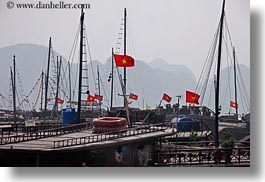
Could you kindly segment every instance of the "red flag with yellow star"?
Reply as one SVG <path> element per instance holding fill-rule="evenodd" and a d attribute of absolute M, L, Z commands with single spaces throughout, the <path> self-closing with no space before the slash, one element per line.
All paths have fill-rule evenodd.
<path fill-rule="evenodd" d="M 230 101 L 230 107 L 237 108 L 238 108 L 238 104 L 236 102 Z"/>
<path fill-rule="evenodd" d="M 164 93 L 162 99 L 163 100 L 168 101 L 166 102 L 171 102 L 172 96 L 171 98 L 168 94 Z"/>
<path fill-rule="evenodd" d="M 195 104 L 199 104 L 199 98 L 201 96 L 196 93 L 188 91 L 186 91 L 186 102 L 188 103 Z"/>
<path fill-rule="evenodd" d="M 126 55 L 120 55 L 114 54 L 114 56 L 117 68 L 118 67 L 133 67 L 134 65 L 134 58 L 131 57 Z"/>
<path fill-rule="evenodd" d="M 63 104 L 64 102 L 65 101 L 59 98 L 57 98 L 56 102 L 59 104 Z"/>
<path fill-rule="evenodd" d="M 91 95 L 88 95 L 87 101 L 91 103 L 93 103 L 95 99 L 95 97 Z"/>
<path fill-rule="evenodd" d="M 131 93 L 130 92 L 129 98 L 134 100 L 138 100 L 138 95 Z"/>
<path fill-rule="evenodd" d="M 95 97 L 94 98 L 100 101 L 104 100 L 103 99 L 103 96 L 101 95 L 95 94 Z"/>

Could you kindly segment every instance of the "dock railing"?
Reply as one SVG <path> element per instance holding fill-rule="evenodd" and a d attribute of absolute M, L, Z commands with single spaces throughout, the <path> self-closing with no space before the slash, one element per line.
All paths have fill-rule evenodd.
<path fill-rule="evenodd" d="M 50 129 L 46 129 L 44 130 L 31 132 L 27 131 L 26 133 L 17 134 L 9 136 L 4 136 L 0 138 L 0 145 L 15 143 L 28 141 L 35 140 L 43 138 L 51 137 L 79 131 L 90 128 L 91 127 L 90 123 L 80 123 L 82 124 L 78 124 L 63 126 Z"/>
<path fill-rule="evenodd" d="M 63 140 L 53 141 L 53 147 L 56 148 L 60 148 L 78 145 L 82 145 L 87 144 L 111 140 L 122 138 L 134 136 L 156 132 L 163 131 L 167 129 L 168 128 L 163 125 L 165 124 L 154 124 L 150 125 L 146 125 L 140 126 L 133 128 L 129 128 L 113 132 L 109 132 L 105 133 L 91 135 L 82 137 L 67 139 Z"/>
<path fill-rule="evenodd" d="M 192 166 L 190 165 L 197 166 L 250 166 L 250 147 L 236 147 L 234 148 L 229 149 L 223 148 L 214 148 L 192 149 L 179 149 L 173 150 L 166 152 L 159 152 L 158 155 L 158 160 L 156 164 L 154 165 L 159 166 Z"/>

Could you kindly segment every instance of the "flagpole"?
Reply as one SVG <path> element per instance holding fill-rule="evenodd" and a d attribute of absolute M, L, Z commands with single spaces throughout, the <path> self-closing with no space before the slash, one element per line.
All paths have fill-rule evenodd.
<path fill-rule="evenodd" d="M 162 103 L 162 101 L 161 99 L 158 107 L 159 108 L 160 108 Z"/>

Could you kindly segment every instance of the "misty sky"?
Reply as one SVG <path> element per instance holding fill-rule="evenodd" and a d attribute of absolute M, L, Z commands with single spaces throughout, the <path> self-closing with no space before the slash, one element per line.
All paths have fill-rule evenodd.
<path fill-rule="evenodd" d="M 90 3 L 91 9 L 85 10 L 85 25 L 87 30 L 92 59 L 104 62 L 111 53 L 111 48 L 116 46 L 121 20 L 123 17 L 123 8 L 127 7 L 128 15 L 128 23 L 130 34 L 130 38 L 133 42 L 133 46 L 128 46 L 128 53 L 141 60 L 149 62 L 157 58 L 162 58 L 170 63 L 181 64 L 190 68 L 197 78 L 202 70 L 202 66 L 205 60 L 218 24 L 221 12 L 222 0 L 114 0 L 85 0 L 79 1 L 65 0 L 64 3 Z M 62 10 L 14 9 L 8 9 L 5 4 L 10 0 L 1 0 L 0 5 L 0 47 L 12 45 L 20 43 L 31 43 L 48 46 L 48 40 L 51 35 L 54 49 L 68 59 L 79 22 L 80 10 L 76 9 Z M 250 17 L 249 0 L 227 0 L 226 5 L 226 15 L 228 22 L 233 43 L 236 47 L 239 62 L 250 66 Z M 14 2 L 27 3 L 39 1 L 27 0 L 13 1 Z M 53 2 L 58 3 L 59 1 L 54 0 Z"/>

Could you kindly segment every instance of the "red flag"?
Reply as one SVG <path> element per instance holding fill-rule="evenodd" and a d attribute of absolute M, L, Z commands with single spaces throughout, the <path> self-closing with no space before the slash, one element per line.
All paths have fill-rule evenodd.
<path fill-rule="evenodd" d="M 129 98 L 134 100 L 138 100 L 138 95 L 130 93 L 130 94 Z"/>
<path fill-rule="evenodd" d="M 88 99 L 87 97 L 88 102 L 92 102 L 93 103 L 95 99 L 95 97 L 91 95 L 88 95 Z"/>
<path fill-rule="evenodd" d="M 57 98 L 56 102 L 59 104 L 63 104 L 64 102 L 65 101 L 59 98 Z"/>
<path fill-rule="evenodd" d="M 230 101 L 230 107 L 237 108 L 238 108 L 238 104 L 236 102 Z"/>
<path fill-rule="evenodd" d="M 96 93 L 94 98 L 100 101 L 104 100 L 103 99 L 103 96 L 102 95 L 98 95 Z"/>
<path fill-rule="evenodd" d="M 166 102 L 171 102 L 172 97 L 171 97 L 165 93 L 164 92 L 162 99 L 163 100 L 168 101 Z"/>
<path fill-rule="evenodd" d="M 199 104 L 199 98 L 201 96 L 196 93 L 188 91 L 186 91 L 186 102 L 189 103 L 195 104 Z"/>
<path fill-rule="evenodd" d="M 131 57 L 126 55 L 120 55 L 114 54 L 114 56 L 117 68 L 118 67 L 133 67 L 134 65 L 134 58 Z"/>

